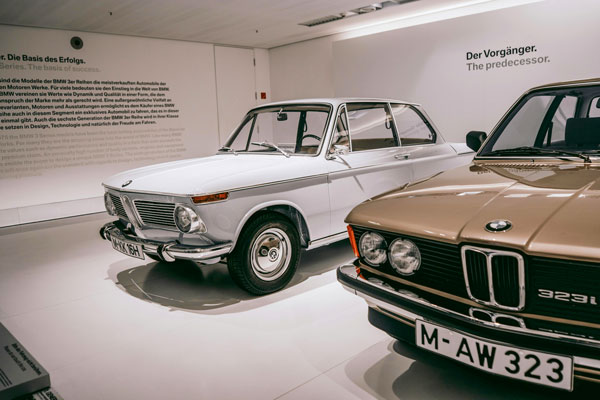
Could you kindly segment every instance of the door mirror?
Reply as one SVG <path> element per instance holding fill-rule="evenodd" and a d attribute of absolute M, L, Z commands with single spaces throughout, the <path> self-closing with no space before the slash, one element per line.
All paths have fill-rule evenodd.
<path fill-rule="evenodd" d="M 349 153 L 349 146 L 347 145 L 334 144 L 331 148 L 328 155 L 327 156 L 328 159 L 333 159 L 337 156 L 341 156 L 346 155 Z"/>
<path fill-rule="evenodd" d="M 470 131 L 466 136 L 466 142 L 467 146 L 476 152 L 478 151 L 483 143 L 486 139 L 487 138 L 487 134 L 485 132 L 481 131 Z"/>
<path fill-rule="evenodd" d="M 333 154 L 336 155 L 340 156 L 341 155 L 347 155 L 349 152 L 349 147 L 346 145 L 335 144 L 334 146 L 333 144 Z"/>

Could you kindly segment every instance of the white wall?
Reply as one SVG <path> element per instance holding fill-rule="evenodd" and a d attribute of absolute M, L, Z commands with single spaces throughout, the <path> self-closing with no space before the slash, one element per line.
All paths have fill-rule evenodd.
<path fill-rule="evenodd" d="M 101 183 L 106 177 L 123 170 L 164 161 L 214 154 L 219 144 L 219 112 L 217 98 L 214 46 L 210 44 L 0 25 L 0 193 L 0 226 L 12 225 L 104 210 Z M 271 92 L 264 78 L 269 69 L 264 51 L 260 51 L 260 64 L 248 76 L 238 78 L 252 81 L 248 88 L 251 105 L 257 104 L 253 93 L 258 85 L 253 81 L 260 76 L 261 91 Z M 225 113 L 221 122 L 228 125 L 241 119 L 247 109 L 236 115 Z M 81 50 L 74 50 L 69 43 L 72 36 L 80 36 L 85 44 Z M 74 114 L 39 116 L 37 112 L 62 113 L 70 111 Z M 129 103 L 118 102 L 122 99 L 138 99 Z M 40 105 L 50 107 L 43 110 L 32 107 Z M 60 118 L 75 118 L 71 121 L 56 121 Z M 236 86 L 236 76 L 229 83 Z M 41 103 L 45 98 L 55 103 Z M 108 104 L 113 108 L 99 108 Z"/>
<path fill-rule="evenodd" d="M 596 20 L 600 12 L 600 2 L 592 0 L 550 0 L 522 5 L 512 1 L 510 8 L 487 10 L 462 11 L 470 15 L 457 17 L 456 12 L 446 12 L 436 16 L 424 16 L 398 23 L 398 28 L 383 32 L 373 27 L 364 30 L 363 37 L 358 31 L 271 49 L 271 86 L 275 100 L 287 98 L 343 96 L 389 97 L 421 103 L 449 141 L 463 141 L 467 131 L 476 129 L 489 131 L 507 109 L 523 91 L 538 84 L 598 76 L 599 53 L 593 50 L 600 30 Z M 535 45 L 537 52 L 522 56 L 511 56 L 506 59 L 517 59 L 534 56 L 548 56 L 550 61 L 543 64 L 479 71 L 467 71 L 466 53 L 528 45 Z M 505 60 L 502 58 L 490 58 L 479 61 L 485 63 Z M 334 84 L 324 84 L 329 79 Z"/>
<path fill-rule="evenodd" d="M 271 87 L 274 101 L 303 98 L 324 97 L 334 97 L 333 77 L 332 72 L 334 68 L 332 49 L 333 37 L 326 37 L 277 48 L 270 49 Z"/>

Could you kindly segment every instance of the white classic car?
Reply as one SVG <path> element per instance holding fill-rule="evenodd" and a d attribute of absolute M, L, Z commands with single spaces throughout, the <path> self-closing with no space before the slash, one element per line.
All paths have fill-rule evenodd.
<path fill-rule="evenodd" d="M 311 249 L 347 238 L 344 218 L 354 206 L 375 195 L 471 161 L 474 153 L 463 144 L 445 142 L 419 105 L 392 100 L 372 99 L 313 99 L 266 104 L 252 109 L 216 155 L 149 166 L 124 172 L 110 177 L 104 184 L 106 210 L 119 219 L 103 226 L 100 232 L 103 238 L 111 241 L 114 249 L 130 256 L 170 262 L 180 259 L 210 264 L 226 258 L 229 272 L 236 283 L 251 293 L 261 295 L 282 289 L 291 279 L 299 262 L 301 249 Z"/>

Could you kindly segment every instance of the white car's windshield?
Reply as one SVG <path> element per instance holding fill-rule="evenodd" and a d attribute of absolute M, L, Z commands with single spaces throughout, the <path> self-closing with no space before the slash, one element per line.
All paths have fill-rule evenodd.
<path fill-rule="evenodd" d="M 589 160 L 589 155 L 594 155 L 600 153 L 600 87 L 596 86 L 587 87 L 558 89 L 551 89 L 535 92 L 523 99 L 499 127 L 479 154 L 479 156 L 504 156 L 508 155 L 521 156 L 539 155 L 544 157 L 551 156 L 575 156 Z"/>
<path fill-rule="evenodd" d="M 319 150 L 324 137 L 328 119 L 332 107 L 325 105 L 284 105 L 280 106 L 263 108 L 250 112 L 225 145 L 219 150 L 223 152 L 277 153 L 287 156 L 298 154 L 316 154 Z"/>

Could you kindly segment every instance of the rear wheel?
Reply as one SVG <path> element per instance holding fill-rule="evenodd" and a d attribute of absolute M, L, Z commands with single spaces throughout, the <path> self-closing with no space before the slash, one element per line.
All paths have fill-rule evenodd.
<path fill-rule="evenodd" d="M 276 213 L 266 213 L 255 218 L 244 227 L 234 250 L 228 257 L 228 269 L 233 279 L 240 287 L 253 294 L 262 295 L 278 291 L 287 285 L 293 276 L 300 258 L 300 249 L 298 233 L 290 221 Z"/>

